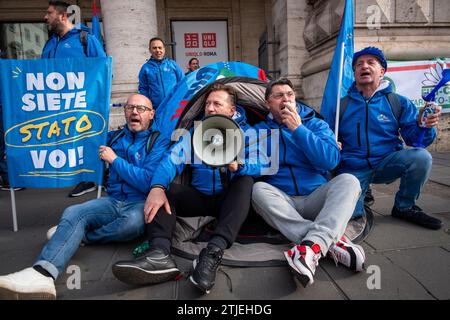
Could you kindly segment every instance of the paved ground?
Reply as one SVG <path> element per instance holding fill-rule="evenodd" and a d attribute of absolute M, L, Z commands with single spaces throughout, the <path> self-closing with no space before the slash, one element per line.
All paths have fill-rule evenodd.
<path fill-rule="evenodd" d="M 331 260 L 322 259 L 313 285 L 305 289 L 294 281 L 287 267 L 249 268 L 220 267 L 216 285 L 209 295 L 203 296 L 185 279 L 147 287 L 133 287 L 115 280 L 111 272 L 111 265 L 118 260 L 131 258 L 131 250 L 140 241 L 124 244 L 98 245 L 81 247 L 69 264 L 79 266 L 81 271 L 81 289 L 69 289 L 67 283 L 72 283 L 69 273 L 62 275 L 57 281 L 58 299 L 247 299 L 251 300 L 280 299 L 429 299 L 450 299 L 450 153 L 435 153 L 432 177 L 425 187 L 418 204 L 428 212 L 444 221 L 444 228 L 437 231 L 428 230 L 394 219 L 390 215 L 394 195 L 398 184 L 374 186 L 375 202 L 373 207 L 375 214 L 375 226 L 371 234 L 363 243 L 367 258 L 366 264 L 367 272 L 354 274 L 342 266 L 336 267 Z M 71 204 L 82 202 L 95 197 L 93 193 L 74 199 L 65 197 L 70 189 L 29 189 L 16 193 L 18 214 L 19 232 L 12 232 L 12 225 L 9 192 L 0 192 L 0 274 L 10 273 L 31 265 L 46 241 L 45 235 L 48 228 L 57 223 L 63 208 Z M 180 268 L 185 271 L 189 270 L 192 262 L 176 257 Z"/>

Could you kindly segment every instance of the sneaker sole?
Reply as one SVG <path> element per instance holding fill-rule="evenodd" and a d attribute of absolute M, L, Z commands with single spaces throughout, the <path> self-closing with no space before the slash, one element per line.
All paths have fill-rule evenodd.
<path fill-rule="evenodd" d="M 96 190 L 97 189 L 96 185 L 95 187 L 92 187 L 88 189 L 84 190 L 81 192 L 74 194 L 69 194 L 69 197 L 77 197 L 85 194 Z"/>
<path fill-rule="evenodd" d="M 313 284 L 314 282 L 311 272 L 305 267 L 305 270 L 301 270 L 294 264 L 292 260 L 286 252 L 284 254 L 287 261 L 290 267 L 291 267 L 290 270 L 302 285 L 305 289 L 308 284 Z M 310 274 L 311 276 L 307 275 Z M 301 272 L 303 271 L 304 273 Z"/>
<path fill-rule="evenodd" d="M 125 283 L 129 284 L 140 285 L 155 284 L 164 282 L 176 279 L 180 272 L 178 268 L 174 268 L 165 270 L 155 271 L 149 271 L 139 268 L 135 266 L 125 265 L 114 265 L 112 268 L 112 272 L 117 279 Z"/>
<path fill-rule="evenodd" d="M 13 291 L 5 288 L 0 288 L 0 300 L 54 300 L 56 299 L 56 295 L 51 293 L 45 292 L 25 293 Z"/>

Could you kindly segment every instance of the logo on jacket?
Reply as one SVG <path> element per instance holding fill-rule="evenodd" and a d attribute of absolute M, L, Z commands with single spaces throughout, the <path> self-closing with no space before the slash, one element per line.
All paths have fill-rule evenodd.
<path fill-rule="evenodd" d="M 377 118 L 379 120 L 377 121 L 384 122 L 390 122 L 390 120 L 387 116 L 383 114 L 379 114 Z"/>
<path fill-rule="evenodd" d="M 70 44 L 69 43 L 65 43 L 64 46 L 66 48 L 71 48 Z"/>
<path fill-rule="evenodd" d="M 141 156 L 139 152 L 137 152 L 135 153 L 135 157 L 139 162 L 141 160 Z"/>

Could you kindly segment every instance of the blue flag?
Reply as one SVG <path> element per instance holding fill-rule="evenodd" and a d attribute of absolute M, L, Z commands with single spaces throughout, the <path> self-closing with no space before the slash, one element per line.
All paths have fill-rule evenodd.
<path fill-rule="evenodd" d="M 259 79 L 263 81 L 268 81 L 263 70 L 255 66 L 240 62 L 219 62 L 210 64 L 190 73 L 180 81 L 174 89 L 172 94 L 164 99 L 161 103 L 156 112 L 155 120 L 156 126 L 161 133 L 169 137 L 175 128 L 189 101 L 194 95 L 204 87 L 218 79 L 226 77 L 241 76 Z"/>
<path fill-rule="evenodd" d="M 346 96 L 348 90 L 351 86 L 354 80 L 352 65 L 352 60 L 354 52 L 354 15 L 353 0 L 346 0 L 343 17 L 341 22 L 341 26 L 334 53 L 331 66 L 328 77 L 323 96 L 321 108 L 321 113 L 333 131 L 335 127 L 335 117 L 337 104 L 337 100 L 345 96 Z M 338 92 L 338 86 L 340 81 L 339 76 L 341 67 L 342 69 L 342 84 L 340 92 Z M 345 47 L 343 57 L 343 65 L 341 65 L 341 53 L 343 44 Z"/>
<path fill-rule="evenodd" d="M 101 30 L 101 26 L 98 18 L 97 13 L 96 1 L 94 0 L 93 7 L 92 27 L 92 32 L 94 36 L 95 36 L 102 46 L 104 46 Z"/>
<path fill-rule="evenodd" d="M 52 59 L 30 60 L 0 60 L 0 69 L 1 83 L 4 131 L 10 185 L 14 187 L 49 188 L 67 187 L 82 181 L 93 181 L 101 185 L 103 173 L 103 164 L 98 158 L 98 147 L 105 144 L 108 125 L 112 69 L 112 58 L 107 58 Z"/>

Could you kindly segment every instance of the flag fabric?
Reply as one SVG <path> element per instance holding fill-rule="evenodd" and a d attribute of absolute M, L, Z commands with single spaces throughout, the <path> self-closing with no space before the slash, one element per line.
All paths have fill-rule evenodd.
<path fill-rule="evenodd" d="M 108 123 L 112 73 L 112 57 L 103 58 L 77 58 L 26 60 L 0 60 L 0 77 L 9 81 L 0 81 L 0 88 L 2 92 L 3 116 L 9 180 L 12 187 L 49 188 L 68 187 L 82 181 L 93 181 L 101 185 L 103 173 L 103 164 L 98 157 L 98 148 L 106 142 Z"/>
<path fill-rule="evenodd" d="M 93 8 L 92 27 L 92 32 L 94 36 L 95 36 L 102 46 L 104 46 L 101 30 L 101 27 L 100 22 L 97 15 L 97 11 L 96 0 L 94 0 L 93 4 Z"/>
<path fill-rule="evenodd" d="M 161 103 L 156 112 L 155 121 L 156 126 L 161 133 L 169 137 L 176 126 L 186 106 L 191 98 L 204 87 L 221 78 L 238 76 L 254 78 L 264 81 L 268 81 L 263 70 L 255 66 L 240 62 L 235 62 L 221 62 L 210 64 L 190 73 L 181 80 L 174 89 L 171 95 L 165 98 Z"/>
<path fill-rule="evenodd" d="M 354 9 L 353 0 L 346 0 L 345 5 L 341 26 L 334 53 L 331 66 L 325 88 L 322 101 L 320 112 L 333 130 L 335 127 L 335 117 L 338 98 L 339 99 L 346 96 L 348 90 L 351 86 L 354 80 L 352 65 L 352 60 L 354 52 Z M 339 80 L 340 70 L 342 67 L 342 84 L 340 92 L 338 92 L 340 78 Z M 343 66 L 341 63 L 341 53 L 343 44 L 345 45 L 343 61 Z"/>

